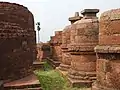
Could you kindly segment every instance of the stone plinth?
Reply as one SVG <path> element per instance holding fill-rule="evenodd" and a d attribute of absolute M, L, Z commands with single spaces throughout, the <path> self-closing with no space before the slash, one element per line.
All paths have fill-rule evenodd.
<path fill-rule="evenodd" d="M 10 80 L 19 79 L 24 77 L 27 76 L 32 73 L 32 68 L 33 60 L 36 60 L 36 52 L 35 37 L 36 39 L 34 28 L 34 21 L 32 13 L 25 7 L 21 5 L 13 3 L 4 2 L 0 2 L 0 38 L 0 79 L 5 80 L 9 79 Z"/>
<path fill-rule="evenodd" d="M 63 71 L 68 71 L 69 67 L 70 69 L 71 61 L 71 56 L 69 51 L 68 50 L 68 46 L 70 43 L 70 38 L 71 32 L 70 34 L 71 30 L 71 26 L 73 25 L 69 25 L 65 27 L 62 33 L 62 43 L 61 47 L 62 51 L 62 61 L 60 65 L 59 69 Z M 83 17 L 79 16 L 79 14 L 80 13 L 76 12 L 74 17 L 70 17 L 69 20 L 71 23 L 72 24 L 81 19 Z"/>
<path fill-rule="evenodd" d="M 73 86 L 79 85 L 83 86 L 84 85 L 90 87 L 92 83 L 96 78 L 96 55 L 94 51 L 94 47 L 98 44 L 98 27 L 99 29 L 98 18 L 96 17 L 96 13 L 100 12 L 99 11 L 98 9 L 86 9 L 81 12 L 81 13 L 83 16 L 83 18 L 82 19 L 77 21 L 72 25 L 71 32 L 71 43 L 70 43 L 68 48 L 71 54 L 72 61 L 71 62 L 71 67 L 68 73 L 68 76 L 70 81 L 73 85 Z"/>
<path fill-rule="evenodd" d="M 120 90 L 120 68 L 119 70 L 120 66 L 120 9 L 112 9 L 114 10 L 110 10 L 103 13 L 100 18 L 99 37 L 99 45 L 95 47 L 95 51 L 97 55 L 97 70 L 96 68 L 97 74 L 97 80 L 93 85 L 92 90 Z"/>

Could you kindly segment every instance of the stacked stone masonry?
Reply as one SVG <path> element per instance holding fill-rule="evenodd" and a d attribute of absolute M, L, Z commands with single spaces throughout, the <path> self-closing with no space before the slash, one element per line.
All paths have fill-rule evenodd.
<path fill-rule="evenodd" d="M 95 48 L 95 51 L 97 55 L 97 65 L 96 69 L 97 75 L 97 79 L 96 81 L 93 85 L 92 90 L 120 90 L 120 68 L 119 70 L 120 66 L 120 9 L 112 9 L 114 10 L 110 10 L 103 13 L 100 18 L 99 31 L 99 46 L 98 44 Z"/>
<path fill-rule="evenodd" d="M 61 47 L 62 41 L 62 31 L 55 31 L 55 36 L 52 36 L 51 39 L 50 43 L 51 45 L 53 56 L 52 55 L 53 60 L 61 61 L 62 55 Z"/>
<path fill-rule="evenodd" d="M 62 70 L 68 70 L 68 78 L 73 85 L 76 84 L 78 84 L 84 86 L 91 86 L 92 84 L 92 90 L 120 90 L 120 69 L 119 71 L 120 65 L 120 40 L 119 41 L 120 35 L 120 9 L 115 9 L 107 11 L 102 14 L 100 18 L 100 24 L 99 22 L 97 16 L 96 18 L 96 13 L 100 12 L 99 11 L 98 9 L 86 9 L 81 12 L 81 13 L 83 16 L 83 18 L 81 20 L 75 21 L 76 17 L 72 18 L 68 18 L 71 20 L 71 25 L 66 26 L 63 31 L 62 34 L 62 43 L 61 47 L 62 51 L 62 61 L 60 65 L 60 69 Z M 55 38 L 55 35 L 54 37 L 51 38 Z M 58 40 L 53 39 L 56 41 Z M 54 48 L 54 44 L 53 47 L 51 48 Z M 54 53 L 53 53 L 54 55 L 56 54 Z M 96 79 L 97 77 L 97 81 Z"/>
<path fill-rule="evenodd" d="M 32 13 L 25 7 L 21 5 L 13 3 L 4 2 L 0 2 L 0 38 L 0 79 L 4 79 L 4 80 L 8 79 L 10 80 L 22 78 L 32 73 L 32 68 L 33 60 L 36 60 L 36 44 L 35 46 L 36 41 L 35 39 L 36 37 L 34 29 L 34 19 Z"/>
<path fill-rule="evenodd" d="M 40 62 L 49 57 L 51 57 L 51 49 L 49 43 L 38 43 L 37 46 L 37 61 L 39 61 Z"/>
<path fill-rule="evenodd" d="M 71 35 L 72 33 L 70 40 L 71 38 L 71 43 L 69 45 L 68 50 L 70 51 L 72 60 L 71 63 L 71 67 L 68 73 L 69 80 L 74 84 L 75 83 L 79 85 L 84 85 L 90 87 L 92 83 L 96 78 L 96 55 L 94 51 L 94 47 L 98 44 L 98 34 L 99 24 L 97 16 L 96 18 L 96 13 L 100 12 L 99 11 L 98 9 L 86 9 L 81 12 L 81 13 L 83 16 L 83 18 L 82 19 L 75 22 L 72 26 L 71 31 Z"/>
<path fill-rule="evenodd" d="M 65 27 L 62 33 L 62 43 L 61 47 L 62 51 L 62 61 L 60 65 L 59 69 L 63 71 L 68 71 L 70 67 L 71 63 L 71 56 L 69 51 L 68 50 L 68 45 L 69 45 L 71 41 L 70 40 L 71 32 L 70 34 L 71 30 L 71 26 L 73 25 L 69 25 Z M 69 20 L 71 23 L 72 24 L 81 19 L 83 17 L 79 16 L 79 12 L 75 12 L 75 16 L 74 17 L 70 17 Z"/>

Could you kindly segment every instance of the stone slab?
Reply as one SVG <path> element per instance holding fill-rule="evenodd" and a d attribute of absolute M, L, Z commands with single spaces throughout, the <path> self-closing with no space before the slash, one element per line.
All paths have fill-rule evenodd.
<path fill-rule="evenodd" d="M 37 88 L 39 87 L 40 89 L 40 83 L 36 76 L 33 74 L 31 75 L 30 75 L 24 78 L 17 80 L 9 82 L 4 84 L 4 88 L 9 90 L 10 89 L 17 89 L 18 90 L 19 89 L 23 89 L 24 90 L 24 88 Z M 37 90 L 38 89 L 36 89 L 36 90 Z"/>
<path fill-rule="evenodd" d="M 69 81 L 71 86 L 74 87 L 81 87 L 90 88 L 92 85 L 92 81 L 84 80 L 76 80 L 69 78 L 68 79 Z"/>

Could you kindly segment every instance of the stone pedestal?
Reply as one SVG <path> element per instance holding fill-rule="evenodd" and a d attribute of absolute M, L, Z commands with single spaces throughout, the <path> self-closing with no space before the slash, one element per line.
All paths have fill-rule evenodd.
<path fill-rule="evenodd" d="M 98 20 L 96 16 L 96 12 L 97 13 L 100 11 L 97 9 L 86 9 L 81 12 L 83 14 L 83 18 L 82 19 L 77 21 L 72 25 L 71 34 L 71 43 L 69 44 L 69 48 L 68 48 L 71 54 L 72 61 L 71 62 L 71 67 L 68 73 L 68 75 L 69 79 L 73 86 L 83 86 L 90 87 L 92 83 L 96 78 L 96 55 L 94 51 L 94 47 L 98 44 Z"/>
<path fill-rule="evenodd" d="M 62 51 L 62 61 L 60 65 L 59 69 L 63 71 L 68 71 L 70 67 L 71 63 L 71 56 L 69 51 L 68 50 L 68 44 L 70 44 L 70 38 L 71 32 L 70 34 L 71 30 L 71 26 L 73 25 L 68 25 L 70 26 L 66 26 L 63 31 L 62 34 L 62 43 L 61 47 Z M 81 19 L 83 17 L 79 16 L 79 14 L 80 13 L 76 12 L 74 17 L 70 17 L 69 20 L 71 23 L 72 24 Z"/>
<path fill-rule="evenodd" d="M 97 76 L 97 80 L 93 85 L 92 90 L 120 90 L 120 68 L 119 70 L 120 66 L 120 9 L 112 9 L 114 10 L 110 10 L 103 13 L 100 18 L 100 29 L 99 34 L 100 32 L 99 37 L 99 45 L 95 47 L 95 51 L 97 56 L 97 70 L 96 68 Z"/>

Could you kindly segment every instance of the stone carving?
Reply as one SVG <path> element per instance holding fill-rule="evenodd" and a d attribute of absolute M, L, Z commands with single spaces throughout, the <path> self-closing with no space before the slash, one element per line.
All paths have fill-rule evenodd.
<path fill-rule="evenodd" d="M 36 52 L 35 37 L 36 39 L 34 28 L 34 21 L 32 13 L 25 7 L 21 5 L 13 3 L 4 2 L 0 2 L 0 38 L 0 79 L 5 80 L 10 79 L 8 80 L 18 79 L 22 78 L 32 73 L 32 65 L 34 59 L 35 61 L 36 57 Z"/>
<path fill-rule="evenodd" d="M 98 9 L 86 9 L 81 12 L 81 13 L 83 16 L 83 18 L 82 19 L 75 22 L 72 26 L 71 31 L 71 35 L 72 33 L 70 40 L 71 38 L 71 43 L 69 44 L 68 49 L 71 54 L 72 61 L 71 62 L 71 67 L 68 73 L 69 80 L 70 80 L 73 85 L 75 84 L 84 85 L 89 87 L 96 78 L 96 55 L 94 51 L 94 47 L 98 44 L 98 32 L 99 24 L 97 16 L 96 18 L 96 13 L 100 12 L 99 11 Z"/>
<path fill-rule="evenodd" d="M 95 48 L 95 51 L 97 55 L 97 69 L 96 67 L 97 75 L 97 80 L 93 85 L 92 90 L 120 90 L 120 69 L 119 71 L 120 65 L 120 45 L 119 47 L 120 42 L 119 40 L 120 36 L 119 33 L 120 35 L 120 9 L 112 9 L 114 10 L 110 10 L 103 13 L 100 18 L 99 37 L 99 46 L 98 44 Z"/>

